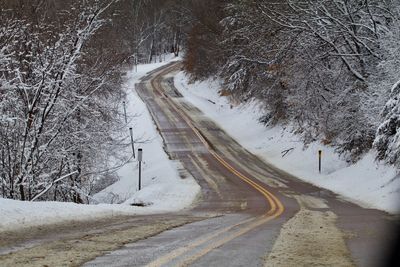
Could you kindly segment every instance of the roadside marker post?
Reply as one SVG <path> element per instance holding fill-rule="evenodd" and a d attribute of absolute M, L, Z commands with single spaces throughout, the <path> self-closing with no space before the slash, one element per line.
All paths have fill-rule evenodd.
<path fill-rule="evenodd" d="M 131 140 L 132 151 L 133 153 L 133 158 L 135 158 L 135 151 L 134 144 L 133 135 L 133 131 L 132 127 L 129 128 Z"/>
<path fill-rule="evenodd" d="M 142 148 L 139 148 L 138 151 L 138 159 L 137 157 L 139 164 L 139 177 L 138 186 L 140 192 L 141 189 L 141 169 L 142 155 L 143 153 Z"/>
<path fill-rule="evenodd" d="M 320 150 L 318 151 L 319 165 L 319 173 L 321 173 L 321 164 L 322 154 L 322 150 Z"/>
<path fill-rule="evenodd" d="M 124 100 L 123 103 L 124 113 L 125 123 L 127 123 L 127 118 L 126 107 L 126 103 Z"/>

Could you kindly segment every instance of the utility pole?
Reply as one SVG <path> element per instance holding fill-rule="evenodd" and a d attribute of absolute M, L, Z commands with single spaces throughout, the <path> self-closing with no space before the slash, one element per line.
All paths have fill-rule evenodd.
<path fill-rule="evenodd" d="M 141 148 L 139 148 L 138 150 L 138 154 L 139 170 L 139 177 L 138 186 L 140 192 L 141 189 L 141 168 L 142 156 L 143 152 Z"/>

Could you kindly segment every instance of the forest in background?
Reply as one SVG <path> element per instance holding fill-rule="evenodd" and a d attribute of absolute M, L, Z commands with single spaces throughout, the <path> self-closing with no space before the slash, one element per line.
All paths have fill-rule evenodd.
<path fill-rule="evenodd" d="M 262 104 L 265 114 L 259 121 L 268 125 L 286 125 L 303 138 L 305 144 L 318 140 L 334 147 L 350 162 L 354 162 L 372 148 L 377 150 L 377 158 L 400 167 L 400 23 L 400 0 L 325 0 L 321 1 L 267 0 L 87 0 L 0 0 L 1 13 L 0 28 L 0 196 L 19 200 L 51 200 L 87 203 L 92 194 L 118 178 L 112 172 L 130 159 L 117 153 L 130 144 L 123 113 L 125 94 L 121 86 L 126 71 L 138 64 L 163 61 L 166 53 L 174 53 L 177 57 L 183 49 L 184 68 L 194 81 L 219 77 L 223 82 L 224 91 L 237 101 L 246 102 L 256 98 Z"/>

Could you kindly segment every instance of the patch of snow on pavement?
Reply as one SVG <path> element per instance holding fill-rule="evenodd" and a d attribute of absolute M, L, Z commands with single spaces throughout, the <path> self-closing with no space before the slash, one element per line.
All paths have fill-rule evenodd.
<path fill-rule="evenodd" d="M 137 70 L 132 70 L 127 76 L 126 88 L 127 92 L 127 114 L 135 115 L 132 122 L 135 139 L 147 141 L 136 145 L 136 149 L 140 147 L 143 149 L 142 176 L 142 190 L 138 192 L 138 166 L 137 162 L 128 163 L 117 172 L 120 180 L 92 197 L 102 204 L 89 205 L 55 202 L 29 202 L 5 199 L 0 198 L 0 231 L 10 230 L 19 228 L 57 223 L 72 220 L 87 220 L 112 216 L 169 212 L 181 210 L 191 205 L 200 191 L 200 185 L 190 176 L 181 179 L 178 170 L 182 168 L 179 163 L 169 160 L 163 148 L 163 142 L 157 131 L 154 123 L 146 107 L 134 90 L 134 85 L 147 73 L 176 59 L 171 58 L 168 62 L 140 65 Z M 123 153 L 131 153 L 131 147 L 128 147 Z M 130 204 L 143 204 L 145 207 L 132 206 Z"/>
<path fill-rule="evenodd" d="M 317 142 L 311 143 L 305 148 L 299 136 L 290 132 L 290 129 L 281 126 L 267 127 L 261 124 L 258 120 L 263 114 L 256 102 L 237 106 L 233 106 L 227 97 L 220 96 L 218 91 L 221 87 L 219 80 L 209 80 L 201 82 L 189 83 L 189 78 L 181 71 L 175 78 L 175 85 L 185 99 L 198 108 L 206 115 L 213 119 L 228 133 L 247 149 L 275 166 L 292 174 L 303 180 L 338 193 L 347 199 L 365 207 L 377 208 L 393 213 L 400 213 L 399 201 L 400 197 L 400 176 L 396 168 L 375 161 L 375 151 L 370 151 L 357 164 L 351 165 L 339 157 L 333 148 Z M 318 173 L 318 150 L 322 150 L 322 173 Z M 282 157 L 284 150 L 289 150 L 286 155 Z"/>

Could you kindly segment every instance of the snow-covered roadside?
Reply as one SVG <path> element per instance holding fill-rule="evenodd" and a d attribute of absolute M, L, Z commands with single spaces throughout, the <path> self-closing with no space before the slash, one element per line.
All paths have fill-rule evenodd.
<path fill-rule="evenodd" d="M 395 168 L 374 161 L 374 151 L 369 152 L 360 161 L 353 165 L 349 165 L 335 153 L 333 148 L 324 145 L 318 142 L 312 143 L 305 148 L 299 137 L 293 134 L 289 130 L 279 126 L 268 128 L 257 122 L 262 113 L 255 102 L 249 104 L 232 107 L 227 98 L 219 95 L 220 82 L 211 80 L 190 84 L 186 75 L 181 71 L 175 78 L 175 86 L 188 101 L 200 109 L 205 114 L 214 120 L 227 132 L 248 150 L 280 168 L 298 177 L 303 180 L 335 192 L 347 199 L 365 207 L 375 208 L 394 213 L 400 213 L 400 176 Z M 322 150 L 322 174 L 318 173 L 318 150 Z M 286 155 L 282 157 L 284 150 L 289 150 Z"/>
<path fill-rule="evenodd" d="M 72 203 L 52 202 L 27 202 L 0 198 L 0 232 L 10 230 L 27 227 L 72 221 L 78 221 L 89 220 L 120 215 L 128 215 L 134 213 L 134 208 L 126 205 L 110 205 L 106 204 L 94 205 L 81 205 Z"/>
<path fill-rule="evenodd" d="M 146 143 L 136 144 L 136 149 L 140 147 L 143 149 L 142 180 L 142 190 L 137 192 L 138 171 L 136 162 L 127 164 L 117 172 L 120 177 L 119 181 L 94 196 L 98 202 L 109 204 L 86 205 L 80 205 L 72 203 L 50 202 L 25 202 L 0 198 L 0 231 L 4 231 L 24 227 L 36 226 L 69 221 L 89 220 L 121 215 L 147 214 L 177 211 L 190 206 L 200 191 L 200 187 L 192 177 L 180 178 L 178 171 L 181 167 L 179 163 L 169 160 L 163 148 L 163 144 L 149 113 L 145 105 L 137 95 L 134 89 L 134 84 L 147 73 L 170 62 L 166 62 L 143 65 L 139 65 L 137 71 L 133 70 L 128 73 L 125 86 L 128 94 L 127 104 L 127 113 L 138 116 L 133 117 L 132 124 L 134 131 L 135 139 L 146 140 Z M 132 203 L 144 203 L 145 207 L 131 206 Z M 129 146 L 126 151 L 120 153 L 132 153 Z M 111 204 L 122 202 L 122 204 Z"/>
<path fill-rule="evenodd" d="M 166 62 L 138 66 L 137 72 L 134 70 L 128 73 L 126 86 L 127 98 L 127 113 L 134 116 L 133 120 L 130 125 L 133 129 L 134 138 L 140 142 L 136 145 L 135 149 L 143 148 L 142 179 L 142 190 L 137 192 L 138 184 L 138 165 L 136 161 L 125 165 L 117 172 L 120 180 L 94 196 L 95 199 L 102 203 L 124 202 L 124 204 L 138 203 L 151 204 L 145 208 L 139 208 L 137 212 L 172 211 L 179 210 L 189 206 L 200 191 L 200 187 L 192 177 L 181 179 L 177 170 L 183 169 L 179 162 L 169 160 L 167 155 L 163 149 L 163 141 L 156 129 L 156 127 L 146 106 L 139 97 L 134 89 L 135 84 L 147 73 L 159 67 L 163 66 Z M 131 153 L 131 147 L 128 147 L 126 152 Z"/>

